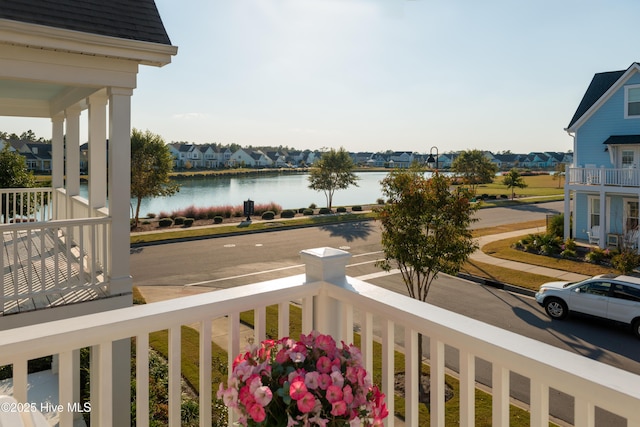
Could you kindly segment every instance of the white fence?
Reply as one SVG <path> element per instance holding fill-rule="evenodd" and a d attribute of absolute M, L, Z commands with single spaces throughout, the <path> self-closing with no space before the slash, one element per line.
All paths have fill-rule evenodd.
<path fill-rule="evenodd" d="M 379 339 L 382 345 L 382 391 L 388 396 L 394 396 L 394 353 L 396 343 L 395 330 L 401 330 L 405 356 L 406 426 L 418 426 L 418 376 L 417 337 L 419 333 L 430 339 L 431 397 L 430 414 L 432 426 L 444 426 L 445 345 L 459 351 L 460 401 L 460 426 L 472 427 L 475 419 L 475 359 L 480 358 L 492 364 L 493 426 L 509 426 L 509 374 L 514 372 L 530 379 L 530 426 L 548 426 L 550 387 L 574 397 L 574 424 L 583 427 L 593 426 L 596 406 L 626 418 L 628 427 L 640 426 L 640 376 L 632 374 L 380 288 L 344 275 L 345 256 L 336 250 L 313 250 L 306 261 L 307 274 L 162 302 L 51 322 L 46 327 L 32 326 L 0 332 L 0 365 L 14 364 L 14 397 L 21 402 L 29 403 L 27 384 L 27 360 L 51 354 L 60 354 L 60 404 L 73 403 L 73 351 L 90 346 L 97 362 L 91 368 L 92 400 L 91 426 L 113 426 L 113 409 L 111 372 L 113 343 L 119 339 L 136 338 L 136 384 L 145 385 L 136 389 L 137 426 L 149 426 L 148 352 L 150 332 L 161 330 L 169 330 L 169 426 L 180 426 L 180 367 L 181 325 L 198 324 L 200 329 L 199 360 L 211 360 L 211 334 L 226 334 L 230 361 L 240 350 L 240 312 L 254 310 L 256 342 L 266 336 L 265 306 L 279 305 L 278 332 L 280 337 L 289 335 L 289 307 L 292 300 L 302 306 L 302 331 L 309 331 L 313 328 L 347 342 L 352 342 L 354 323 L 360 323 L 363 357 L 366 368 L 371 371 L 373 364 L 373 341 Z M 200 426 L 211 426 L 211 363 L 199 363 Z M 212 321 L 226 316 L 227 320 L 222 330 L 212 330 Z M 60 427 L 72 426 L 72 414 L 62 413 Z M 386 399 L 390 412 L 394 410 L 393 399 Z M 394 417 L 388 417 L 387 426 L 394 426 Z"/>
<path fill-rule="evenodd" d="M 5 188 L 0 190 L 0 205 L 2 217 L 2 223 L 19 222 L 48 221 L 53 218 L 52 188 Z"/>
<path fill-rule="evenodd" d="M 595 185 L 615 186 L 626 187 L 640 187 L 640 170 L 636 169 L 624 169 L 602 168 L 588 167 L 590 168 L 569 168 L 568 180 L 570 184 Z"/>
<path fill-rule="evenodd" d="M 0 260 L 0 270 L 4 273 L 0 277 L 0 310 L 3 314 L 34 309 L 66 302 L 65 297 L 71 291 L 85 291 L 90 289 L 102 293 L 101 287 L 105 284 L 109 269 L 108 243 L 108 229 L 111 219 L 106 217 L 11 224 L 0 226 L 2 234 L 4 250 Z"/>

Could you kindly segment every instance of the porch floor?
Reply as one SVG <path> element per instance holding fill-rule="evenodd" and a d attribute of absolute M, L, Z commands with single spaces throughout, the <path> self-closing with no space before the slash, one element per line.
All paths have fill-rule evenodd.
<path fill-rule="evenodd" d="M 44 229 L 32 231 L 25 230 L 2 232 L 3 246 L 0 266 L 3 272 L 2 281 L 0 285 L 0 316 L 88 301 L 107 297 L 103 278 L 101 274 L 97 283 L 87 283 L 86 260 L 81 258 L 76 247 L 67 246 L 62 235 L 57 235 L 50 230 Z"/>

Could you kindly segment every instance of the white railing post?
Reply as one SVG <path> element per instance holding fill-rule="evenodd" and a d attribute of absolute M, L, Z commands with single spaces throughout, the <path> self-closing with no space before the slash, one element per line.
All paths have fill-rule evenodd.
<path fill-rule="evenodd" d="M 305 265 L 306 283 L 322 281 L 342 286 L 346 283 L 346 265 L 351 256 L 348 252 L 332 248 L 324 247 L 319 248 L 304 250 L 300 252 L 301 257 Z M 324 291 L 320 295 L 314 298 L 313 328 L 323 333 L 332 335 L 337 342 L 346 339 L 342 334 L 343 330 L 341 321 L 342 307 L 339 301 L 329 298 Z M 310 331 L 302 331 L 307 334 Z"/>

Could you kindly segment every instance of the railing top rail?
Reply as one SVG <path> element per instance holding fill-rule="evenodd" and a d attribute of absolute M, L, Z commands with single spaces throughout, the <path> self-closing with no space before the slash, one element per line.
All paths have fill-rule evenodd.
<path fill-rule="evenodd" d="M 43 227 L 50 228 L 87 225 L 107 224 L 111 222 L 111 217 L 89 217 L 85 218 L 66 219 L 56 220 L 52 220 L 37 222 L 20 222 L 9 224 L 0 224 L 0 229 L 4 232 L 13 231 L 42 229 Z"/>
<path fill-rule="evenodd" d="M 54 188 L 50 187 L 34 187 L 32 188 L 0 188 L 0 193 L 26 192 L 52 192 Z"/>
<path fill-rule="evenodd" d="M 322 284 L 305 284 L 305 275 L 299 275 L 286 278 L 164 301 L 113 310 L 49 322 L 44 329 L 41 324 L 0 331 L 0 366 L 7 364 L 16 359 L 31 359 L 72 349 L 95 345 L 100 343 L 114 341 L 168 328 L 172 326 L 194 323 L 206 319 L 221 317 L 233 312 L 252 310 L 258 307 L 316 295 Z"/>

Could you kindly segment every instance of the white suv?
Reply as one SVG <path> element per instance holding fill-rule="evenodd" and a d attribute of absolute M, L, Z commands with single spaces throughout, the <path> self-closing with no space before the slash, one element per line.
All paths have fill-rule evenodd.
<path fill-rule="evenodd" d="M 564 319 L 571 312 L 581 313 L 631 325 L 634 333 L 640 338 L 640 278 L 630 276 L 600 275 L 580 282 L 552 282 L 542 285 L 535 296 L 536 300 L 545 310 L 552 319 Z"/>

